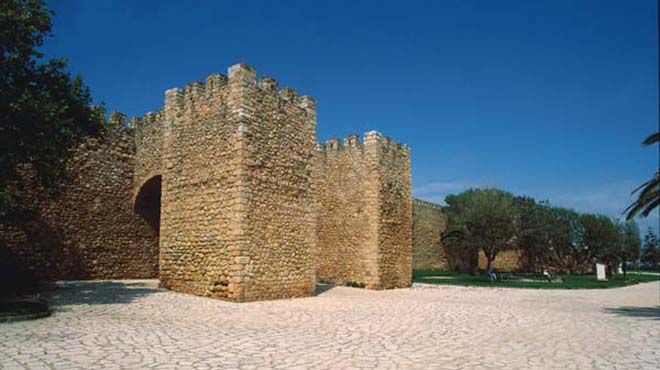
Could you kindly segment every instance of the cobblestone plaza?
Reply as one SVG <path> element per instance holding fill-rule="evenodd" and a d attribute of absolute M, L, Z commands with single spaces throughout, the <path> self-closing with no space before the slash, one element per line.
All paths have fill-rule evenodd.
<path fill-rule="evenodd" d="M 378 291 L 341 287 L 319 289 L 315 297 L 237 304 L 158 289 L 156 280 L 62 282 L 53 294 L 55 312 L 50 318 L 0 325 L 0 369 L 134 369 L 138 368 L 249 369 L 477 369 L 505 368 L 518 369 L 656 369 L 660 358 L 660 311 L 658 304 L 659 286 L 657 282 L 611 290 L 541 290 L 476 288 L 418 285 L 408 289 Z"/>

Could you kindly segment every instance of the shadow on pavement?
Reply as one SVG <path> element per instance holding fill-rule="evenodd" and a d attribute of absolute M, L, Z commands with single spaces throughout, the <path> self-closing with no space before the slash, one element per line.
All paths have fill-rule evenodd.
<path fill-rule="evenodd" d="M 335 287 L 333 286 L 335 285 L 328 284 L 324 284 L 318 283 L 316 286 L 315 293 L 314 291 L 314 296 L 318 296 L 323 294 L 328 291 Z"/>
<path fill-rule="evenodd" d="M 61 307 L 75 305 L 120 304 L 125 304 L 130 303 L 136 299 L 141 297 L 160 292 L 153 284 L 141 282 L 96 281 L 81 281 L 79 282 L 68 282 L 52 285 L 48 293 L 49 300 L 54 307 Z"/>
<path fill-rule="evenodd" d="M 142 297 L 162 292 L 163 290 L 156 287 L 156 283 L 152 282 L 126 281 L 70 281 L 52 284 L 46 289 L 45 295 L 51 306 L 57 309 L 66 309 L 67 306 L 78 305 L 94 305 L 127 304 L 132 302 Z M 335 287 L 329 284 L 317 284 L 314 294 L 316 296 L 321 295 Z"/>
<path fill-rule="evenodd" d="M 602 310 L 606 313 L 622 316 L 642 318 L 646 318 L 656 320 L 660 320 L 660 307 L 620 307 L 616 308 L 605 308 Z"/>

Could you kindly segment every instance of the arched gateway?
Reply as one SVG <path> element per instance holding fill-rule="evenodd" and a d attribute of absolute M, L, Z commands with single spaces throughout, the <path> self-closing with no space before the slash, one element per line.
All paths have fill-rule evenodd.
<path fill-rule="evenodd" d="M 161 176 L 157 175 L 146 181 L 139 189 L 134 201 L 133 210 L 147 222 L 152 229 L 155 235 L 158 236 L 160 232 L 161 195 Z"/>

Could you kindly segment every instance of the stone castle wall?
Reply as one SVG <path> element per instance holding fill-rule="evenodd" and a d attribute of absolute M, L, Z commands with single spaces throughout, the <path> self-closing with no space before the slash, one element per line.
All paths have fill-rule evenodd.
<path fill-rule="evenodd" d="M 378 172 L 379 200 L 378 251 L 379 283 L 381 288 L 391 288 L 406 287 L 412 285 L 412 185 L 410 155 L 410 148 L 385 137 L 380 138 L 376 137 L 380 142 L 377 168 Z"/>
<path fill-rule="evenodd" d="M 492 263 L 492 268 L 497 271 L 510 272 L 516 271 L 521 269 L 521 263 L 522 261 L 521 252 L 517 250 L 506 250 L 498 253 Z M 480 250 L 478 257 L 478 265 L 479 269 L 485 270 L 487 266 L 487 259 L 483 251 Z"/>
<path fill-rule="evenodd" d="M 317 172 L 315 178 L 317 182 L 318 222 L 318 274 L 321 281 L 342 284 L 377 286 L 377 244 L 378 240 L 377 219 L 378 206 L 376 188 L 376 155 L 375 142 L 368 142 L 369 146 L 360 144 L 358 136 L 352 136 L 344 139 L 343 147 L 338 139 L 330 139 L 323 145 L 319 145 L 317 153 Z M 375 186 L 368 192 L 367 178 Z"/>
<path fill-rule="evenodd" d="M 162 175 L 162 168 L 164 164 L 162 158 L 163 135 L 164 131 L 159 123 L 163 121 L 163 111 L 156 113 L 149 113 L 143 117 L 131 119 L 129 126 L 133 130 L 135 153 L 136 160 L 134 164 L 134 172 L 132 193 L 134 197 L 138 195 L 141 187 L 151 178 Z"/>
<path fill-rule="evenodd" d="M 486 270 L 487 260 L 482 250 L 471 253 L 444 247 L 442 241 L 442 233 L 446 230 L 447 222 L 440 205 L 414 198 L 413 203 L 413 269 L 435 269 L 469 271 L 472 263 L 477 264 L 479 269 Z M 492 267 L 499 271 L 516 271 L 521 269 L 521 255 L 519 251 L 513 250 L 508 250 L 499 253 L 493 262 Z"/>
<path fill-rule="evenodd" d="M 73 180 L 61 198 L 41 205 L 43 221 L 61 246 L 44 248 L 46 254 L 33 250 L 45 238 L 0 225 L 12 251 L 48 278 L 114 278 L 159 277 L 164 287 L 187 293 L 236 301 L 247 301 L 306 296 L 314 293 L 317 280 L 356 284 L 378 289 L 411 285 L 412 247 L 412 208 L 409 148 L 371 131 L 361 144 L 356 136 L 346 138 L 343 148 L 336 139 L 320 146 L 316 141 L 316 101 L 287 88 L 280 89 L 275 80 L 265 77 L 258 80 L 253 68 L 240 64 L 228 69 L 228 76 L 210 75 L 204 83 L 194 81 L 183 88 L 167 90 L 163 109 L 132 120 L 123 128 L 123 116 L 116 116 L 115 134 L 81 147 L 70 165 Z"/>
<path fill-rule="evenodd" d="M 364 135 L 362 143 L 357 136 L 349 136 L 341 142 L 336 139 L 329 140 L 317 150 L 316 182 L 318 215 L 318 272 L 320 280 L 341 284 L 363 285 L 369 288 L 390 288 L 410 285 L 411 274 L 410 267 L 411 243 L 410 152 L 408 148 L 392 141 L 376 132 L 371 132 Z"/>
<path fill-rule="evenodd" d="M 44 191 L 31 178 L 28 170 L 19 192 L 23 202 L 36 210 L 36 217 L 18 224 L 0 224 L 0 248 L 5 248 L 3 255 L 10 255 L 20 267 L 30 270 L 38 277 L 45 279 L 103 279 L 126 278 L 153 278 L 158 276 L 158 245 L 157 236 L 146 221 L 133 212 L 131 200 L 134 172 L 135 149 L 132 130 L 124 128 L 122 116 L 115 116 L 118 122 L 114 122 L 104 130 L 99 138 L 89 139 L 77 148 L 67 166 L 68 182 L 57 197 L 46 196 Z"/>
<path fill-rule="evenodd" d="M 446 229 L 446 219 L 439 205 L 419 199 L 413 199 L 413 268 L 418 269 L 427 269 L 431 268 L 440 269 L 449 269 L 446 253 L 442 243 L 442 234 Z"/>

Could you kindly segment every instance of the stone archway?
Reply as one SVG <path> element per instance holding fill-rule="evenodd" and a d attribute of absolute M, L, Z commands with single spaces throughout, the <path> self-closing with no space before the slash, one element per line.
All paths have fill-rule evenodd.
<path fill-rule="evenodd" d="M 139 215 L 150 225 L 156 236 L 158 238 L 160 234 L 161 199 L 161 189 L 162 175 L 156 175 L 147 180 L 139 189 L 134 202 L 134 211 Z"/>

